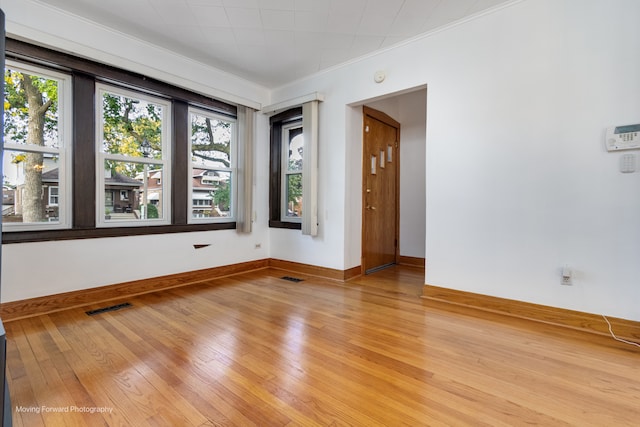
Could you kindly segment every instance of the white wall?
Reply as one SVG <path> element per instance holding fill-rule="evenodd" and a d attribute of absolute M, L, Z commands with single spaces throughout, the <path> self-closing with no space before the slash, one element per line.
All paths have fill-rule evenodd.
<path fill-rule="evenodd" d="M 387 51 L 280 88 L 272 94 L 273 103 L 318 90 L 326 95 L 321 109 L 320 148 L 323 160 L 331 155 L 331 164 L 321 165 L 320 177 L 332 177 L 319 188 L 333 231 L 326 230 L 321 242 L 307 242 L 294 233 L 279 241 L 281 257 L 297 261 L 321 252 L 323 265 L 349 267 L 359 264 L 360 173 L 360 147 L 355 139 L 361 124 L 351 105 L 427 84 L 426 221 L 427 284 L 636 320 L 640 319 L 640 173 L 622 174 L 617 170 L 621 154 L 605 152 L 603 140 L 605 127 L 640 122 L 640 33 L 635 21 L 640 14 L 640 2 L 633 0 L 526 0 Z M 574 286 L 560 286 L 560 268 L 566 263 L 574 269 Z M 388 73 L 382 84 L 373 83 L 373 73 L 380 68 Z"/>
<path fill-rule="evenodd" d="M 254 249 L 254 241 L 260 240 L 257 234 L 239 237 L 234 230 L 114 238 L 76 240 L 61 242 L 28 243 L 3 245 L 2 302 L 6 302 L 119 283 L 135 280 L 232 264 L 249 260 L 266 258 L 266 249 Z M 193 244 L 210 244 L 211 246 L 195 250 Z"/>

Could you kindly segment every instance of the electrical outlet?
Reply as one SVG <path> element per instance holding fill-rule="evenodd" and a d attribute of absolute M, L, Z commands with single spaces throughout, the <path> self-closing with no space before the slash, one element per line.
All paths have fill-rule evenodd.
<path fill-rule="evenodd" d="M 568 266 L 564 266 L 562 270 L 562 277 L 561 284 L 564 285 L 572 285 L 572 271 Z"/>

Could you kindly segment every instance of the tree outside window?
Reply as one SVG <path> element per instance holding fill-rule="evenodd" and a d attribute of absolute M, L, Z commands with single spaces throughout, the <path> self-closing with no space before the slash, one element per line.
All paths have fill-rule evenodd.
<path fill-rule="evenodd" d="M 57 228 L 69 226 L 68 176 L 66 166 L 71 145 L 63 138 L 70 136 L 64 113 L 70 85 L 68 76 L 7 60 L 4 76 L 5 87 L 4 120 L 4 146 L 3 165 L 4 169 L 3 186 L 13 192 L 13 205 L 3 205 L 3 219 L 9 229 Z"/>
<path fill-rule="evenodd" d="M 190 183 L 191 201 L 189 221 L 193 223 L 204 222 L 229 221 L 235 217 L 235 190 L 237 175 L 236 163 L 237 141 L 235 120 L 203 109 L 189 108 L 190 127 L 189 150 L 191 160 L 190 165 Z"/>
<path fill-rule="evenodd" d="M 100 103 L 98 121 L 98 162 L 97 166 L 98 180 L 103 197 L 104 205 L 98 207 L 98 224 L 105 226 L 118 226 L 137 225 L 141 222 L 164 224 L 170 222 L 169 207 L 170 197 L 168 180 L 162 180 L 163 173 L 170 177 L 169 128 L 169 103 L 161 99 L 105 85 L 97 85 Z M 121 197 L 111 197 L 115 193 Z"/>

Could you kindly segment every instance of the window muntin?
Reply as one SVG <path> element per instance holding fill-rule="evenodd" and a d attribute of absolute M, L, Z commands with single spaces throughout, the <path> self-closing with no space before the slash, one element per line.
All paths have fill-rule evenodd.
<path fill-rule="evenodd" d="M 162 180 L 162 175 L 170 176 L 170 118 L 171 104 L 163 99 L 149 96 L 115 87 L 96 84 L 98 105 L 96 123 L 97 169 L 97 189 L 98 199 L 97 225 L 102 227 L 119 226 L 159 225 L 170 223 L 170 180 Z M 121 198 L 126 193 L 126 199 Z"/>
<path fill-rule="evenodd" d="M 281 168 L 282 172 L 282 192 L 281 221 L 301 222 L 302 216 L 303 201 L 302 197 L 303 155 L 304 144 L 302 122 L 300 121 L 282 126 L 282 155 L 283 163 Z"/>
<path fill-rule="evenodd" d="M 237 170 L 237 124 L 235 119 L 219 115 L 206 110 L 189 108 L 189 174 L 191 178 L 189 182 L 190 201 L 188 209 L 188 221 L 192 223 L 215 222 L 227 222 L 235 220 Z"/>
<path fill-rule="evenodd" d="M 70 173 L 71 143 L 71 76 L 41 68 L 8 60 L 5 69 L 5 110 L 4 114 L 3 191 L 9 193 L 11 202 L 3 205 L 3 231 L 43 230 L 69 228 L 71 223 L 71 184 Z"/>

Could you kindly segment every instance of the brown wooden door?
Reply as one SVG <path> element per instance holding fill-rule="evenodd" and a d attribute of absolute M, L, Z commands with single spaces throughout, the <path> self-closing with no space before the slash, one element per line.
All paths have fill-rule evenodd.
<path fill-rule="evenodd" d="M 399 221 L 399 160 L 398 156 L 399 148 L 400 124 L 387 115 L 371 108 L 364 107 L 363 112 L 364 119 L 363 134 L 363 226 L 362 249 L 362 268 L 366 274 L 396 263 L 397 257 Z"/>

